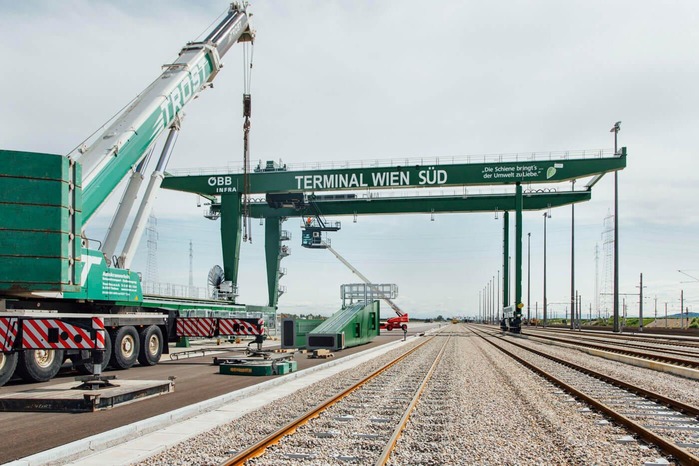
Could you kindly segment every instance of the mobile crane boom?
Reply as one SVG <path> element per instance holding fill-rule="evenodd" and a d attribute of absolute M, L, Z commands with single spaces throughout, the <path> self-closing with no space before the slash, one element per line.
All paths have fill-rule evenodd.
<path fill-rule="evenodd" d="M 79 371 L 100 377 L 103 366 L 126 369 L 137 363 L 146 366 L 157 364 L 162 354 L 169 352 L 168 343 L 191 337 L 253 335 L 259 348 L 266 335 L 261 310 L 252 318 L 247 306 L 228 301 L 144 295 L 139 275 L 128 268 L 168 162 L 181 121 L 183 108 L 212 82 L 222 65 L 220 59 L 237 41 L 252 41 L 246 2 L 232 4 L 223 18 L 202 41 L 186 43 L 175 62 L 164 66 L 162 74 L 131 102 L 103 133 L 68 155 L 0 150 L 0 245 L 0 387 L 16 374 L 28 382 L 44 382 L 54 377 L 67 359 Z M 109 246 L 97 250 L 92 248 L 83 228 L 130 171 L 133 175 L 108 234 Z M 120 261 L 114 268 L 105 256 L 113 252 L 132 206 L 146 165 L 157 139 L 167 129 L 169 133 L 148 186 Z"/>
<path fill-rule="evenodd" d="M 162 132 L 174 122 L 184 107 L 212 82 L 221 67 L 221 59 L 235 42 L 252 40 L 248 15 L 244 4 L 232 3 L 225 18 L 201 41 L 188 43 L 183 47 L 174 63 L 164 65 L 162 74 L 148 86 L 89 147 L 82 146 L 68 156 L 82 165 L 83 207 L 83 220 L 85 224 L 105 201 L 128 172 L 141 161 Z"/>
<path fill-rule="evenodd" d="M 330 251 L 333 255 L 345 265 L 376 293 L 391 307 L 398 317 L 403 317 L 407 315 L 389 298 L 381 293 L 379 289 L 374 286 L 371 281 L 360 272 L 354 267 L 336 251 L 327 243 L 324 244 L 325 248 Z"/>

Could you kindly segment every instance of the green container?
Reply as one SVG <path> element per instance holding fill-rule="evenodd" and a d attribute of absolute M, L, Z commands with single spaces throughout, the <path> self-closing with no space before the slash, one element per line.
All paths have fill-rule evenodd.
<path fill-rule="evenodd" d="M 290 368 L 290 372 L 296 372 L 298 369 L 298 365 L 297 361 L 293 360 L 292 360 L 290 361 L 289 362 Z"/>
<path fill-rule="evenodd" d="M 31 291 L 79 292 L 80 288 L 82 212 L 81 166 L 61 155 L 0 150 L 0 291 L 9 296 L 22 296 Z"/>
<path fill-rule="evenodd" d="M 219 366 L 219 373 L 229 375 L 256 376 L 273 376 L 271 364 L 260 365 L 246 364 L 223 364 Z"/>
<path fill-rule="evenodd" d="M 325 319 L 305 319 L 283 318 L 281 324 L 281 348 L 304 348 L 306 345 L 306 335 L 325 321 Z"/>
<path fill-rule="evenodd" d="M 287 374 L 291 372 L 290 364 L 289 363 L 284 361 L 285 362 L 278 362 L 276 365 L 276 374 L 279 375 L 283 375 Z"/>

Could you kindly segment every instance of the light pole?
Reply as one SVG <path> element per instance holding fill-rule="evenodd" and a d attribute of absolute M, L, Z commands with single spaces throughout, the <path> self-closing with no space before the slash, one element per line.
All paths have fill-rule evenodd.
<path fill-rule="evenodd" d="M 614 172 L 614 260 L 613 309 L 614 316 L 613 331 L 618 333 L 620 331 L 619 324 L 619 259 L 618 254 L 619 250 L 618 246 L 618 170 Z M 611 129 L 610 132 L 614 132 L 614 154 L 616 155 L 618 151 L 617 140 L 618 133 L 620 130 L 621 121 L 617 121 Z"/>
<path fill-rule="evenodd" d="M 572 331 L 575 327 L 575 313 L 574 311 L 577 303 L 575 293 L 575 254 L 574 239 L 575 217 L 574 202 L 571 205 L 571 320 L 570 327 Z M 572 180 L 571 187 L 572 185 L 572 191 L 574 191 L 575 180 Z"/>
<path fill-rule="evenodd" d="M 543 215 L 544 219 L 544 231 L 543 240 L 544 244 L 543 263 L 544 263 L 543 268 L 543 327 L 547 327 L 547 288 L 546 290 L 547 282 L 547 243 L 546 245 L 547 237 L 547 220 L 550 216 L 550 214 L 547 210 Z"/>
<path fill-rule="evenodd" d="M 527 325 L 530 325 L 531 318 L 530 313 L 530 300 L 531 302 L 530 293 L 531 286 L 530 273 L 531 269 L 530 268 L 530 242 L 531 234 L 529 231 L 528 236 L 528 259 L 527 263 L 528 273 L 527 280 L 528 280 L 527 303 Z"/>
<path fill-rule="evenodd" d="M 492 292 L 493 308 L 492 306 L 493 311 L 492 316 L 493 314 L 493 324 L 497 323 L 497 317 L 498 313 L 497 309 L 497 305 L 496 296 L 497 298 L 496 290 L 495 286 L 496 286 L 495 276 L 492 276 L 492 286 L 491 290 Z"/>
<path fill-rule="evenodd" d="M 500 318 L 501 309 L 500 302 L 500 270 L 497 271 L 496 300 L 496 314 L 499 321 Z"/>

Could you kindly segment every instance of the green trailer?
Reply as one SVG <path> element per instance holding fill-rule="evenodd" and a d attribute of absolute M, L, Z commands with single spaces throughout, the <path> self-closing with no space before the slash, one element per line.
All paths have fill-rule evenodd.
<path fill-rule="evenodd" d="M 281 349 L 300 348 L 305 348 L 307 343 L 307 337 L 308 333 L 316 328 L 323 323 L 327 319 L 305 319 L 283 318 L 281 324 Z"/>
<path fill-rule="evenodd" d="M 340 310 L 313 330 L 308 333 L 305 347 L 310 350 L 321 349 L 339 350 L 371 342 L 380 332 L 380 325 L 379 321 L 380 309 L 379 300 L 368 303 L 360 302 Z"/>

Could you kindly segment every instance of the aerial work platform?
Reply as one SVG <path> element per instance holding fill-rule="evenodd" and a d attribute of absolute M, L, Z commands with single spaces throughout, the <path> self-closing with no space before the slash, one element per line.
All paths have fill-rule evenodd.
<path fill-rule="evenodd" d="M 306 346 L 308 350 L 321 349 L 340 350 L 345 348 L 357 346 L 371 341 L 380 334 L 379 311 L 379 300 L 367 304 L 363 302 L 357 303 L 349 307 L 342 309 L 307 334 L 307 342 Z"/>

